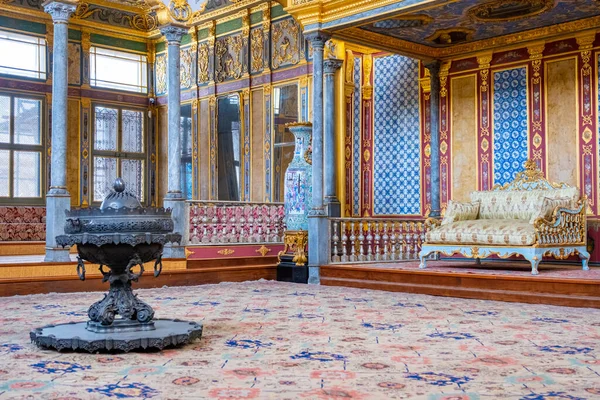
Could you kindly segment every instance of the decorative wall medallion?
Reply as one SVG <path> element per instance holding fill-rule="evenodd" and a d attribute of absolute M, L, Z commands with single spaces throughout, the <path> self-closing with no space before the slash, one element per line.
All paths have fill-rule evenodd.
<path fill-rule="evenodd" d="M 444 29 L 438 30 L 432 35 L 425 39 L 436 44 L 444 46 L 456 44 L 465 42 L 470 40 L 475 32 L 473 29 L 461 28 L 452 28 L 448 29 Z"/>
<path fill-rule="evenodd" d="M 198 83 L 205 83 L 209 81 L 209 47 L 207 43 L 201 43 L 198 48 Z"/>
<path fill-rule="evenodd" d="M 235 253 L 235 250 L 227 248 L 225 249 L 219 250 L 217 253 L 221 255 L 228 256 L 226 255 L 231 255 Z"/>
<path fill-rule="evenodd" d="M 283 65 L 296 65 L 300 60 L 301 38 L 301 34 L 299 26 L 293 19 L 286 19 L 272 23 L 272 60 L 273 68 L 276 69 Z"/>
<path fill-rule="evenodd" d="M 218 38 L 215 44 L 216 64 L 215 78 L 217 82 L 222 82 L 228 79 L 240 79 L 243 73 L 242 54 L 243 41 L 240 33 L 236 35 Z"/>
<path fill-rule="evenodd" d="M 491 22 L 500 21 L 510 21 L 533 16 L 549 10 L 554 6 L 554 0 L 497 0 L 475 6 L 467 11 L 468 15 L 472 18 L 478 20 Z"/>
<path fill-rule="evenodd" d="M 166 71 L 167 67 L 167 59 L 166 54 L 160 54 L 156 56 L 156 89 L 157 95 L 165 94 L 167 90 L 167 75 Z"/>
<path fill-rule="evenodd" d="M 252 30 L 251 36 L 251 72 L 258 72 L 264 69 L 264 61 L 263 57 L 264 47 L 263 32 L 261 28 Z"/>

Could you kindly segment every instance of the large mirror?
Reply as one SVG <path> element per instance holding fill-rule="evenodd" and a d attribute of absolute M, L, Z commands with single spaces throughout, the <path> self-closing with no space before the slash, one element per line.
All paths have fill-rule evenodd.
<path fill-rule="evenodd" d="M 184 198 L 188 200 L 192 200 L 192 118 L 192 109 L 191 104 L 181 104 L 180 127 L 180 134 L 182 139 L 181 160 L 181 185 Z"/>
<path fill-rule="evenodd" d="M 274 167 L 273 200 L 276 202 L 284 202 L 285 174 L 287 168 L 294 156 L 295 139 L 293 135 L 285 126 L 288 123 L 298 122 L 299 118 L 299 91 L 297 82 L 274 87 L 273 92 L 273 103 L 274 149 L 273 159 Z"/>
<path fill-rule="evenodd" d="M 240 189 L 241 147 L 240 98 L 238 94 L 234 94 L 218 98 L 217 103 L 218 112 L 217 117 L 218 185 L 218 200 L 229 201 L 240 201 Z"/>

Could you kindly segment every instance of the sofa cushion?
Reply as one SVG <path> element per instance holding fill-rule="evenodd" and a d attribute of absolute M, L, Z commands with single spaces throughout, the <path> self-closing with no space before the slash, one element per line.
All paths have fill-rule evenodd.
<path fill-rule="evenodd" d="M 575 202 L 579 199 L 579 192 L 577 188 L 563 188 L 565 189 L 543 190 L 519 191 L 508 191 L 504 190 L 494 191 L 477 191 L 471 193 L 471 201 L 481 201 L 478 219 L 519 219 L 529 221 L 535 215 L 537 215 L 542 207 L 544 196 L 553 199 L 566 197 Z"/>
<path fill-rule="evenodd" d="M 512 219 L 510 220 L 500 220 L 481 219 L 477 220 L 459 221 L 426 232 L 426 242 L 429 244 L 452 244 L 485 245 L 512 245 L 517 246 L 532 245 L 536 242 L 536 237 L 533 225 L 527 220 Z"/>
<path fill-rule="evenodd" d="M 450 199 L 443 219 L 441 225 L 446 225 L 456 221 L 473 220 L 477 219 L 479 211 L 480 203 L 479 201 L 468 203 L 457 202 Z"/>

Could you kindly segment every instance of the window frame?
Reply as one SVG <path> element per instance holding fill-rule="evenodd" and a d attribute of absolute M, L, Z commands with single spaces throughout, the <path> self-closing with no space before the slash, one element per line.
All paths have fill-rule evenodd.
<path fill-rule="evenodd" d="M 148 188 L 149 174 L 148 145 L 149 147 L 148 132 L 148 127 L 149 123 L 147 116 L 147 109 L 133 106 L 100 102 L 92 102 L 91 109 L 91 131 L 90 154 L 91 152 L 90 163 L 90 203 L 96 205 L 101 204 L 102 200 L 94 200 L 94 191 L 95 157 L 105 157 L 117 159 L 117 177 L 121 176 L 121 160 L 141 160 L 143 163 L 143 178 L 142 187 L 143 197 L 138 199 L 142 205 L 146 205 L 149 197 Z M 99 150 L 95 149 L 96 128 L 96 107 L 110 108 L 118 110 L 117 119 L 117 134 L 116 138 L 117 150 Z M 122 114 L 124 110 L 129 111 L 142 112 L 143 117 L 142 138 L 142 151 L 138 153 L 123 151 L 121 150 L 122 130 Z M 126 186 L 128 192 L 131 188 Z"/>
<path fill-rule="evenodd" d="M 4 68 L 15 71 L 23 71 L 38 75 L 37 77 L 24 75 L 24 74 L 5 72 L 0 72 L 0 76 L 13 77 L 20 79 L 39 81 L 47 81 L 49 74 L 49 68 L 48 43 L 45 35 L 36 34 L 32 32 L 19 31 L 3 27 L 0 27 L 0 34 L 14 35 L 28 37 L 36 40 L 37 43 L 28 42 L 24 40 L 20 40 L 17 38 L 13 38 L 7 39 L 15 42 L 26 43 L 37 45 L 38 61 L 38 70 L 28 70 L 1 65 L 0 68 Z"/>
<path fill-rule="evenodd" d="M 106 90 L 127 92 L 132 93 L 136 93 L 144 95 L 149 93 L 149 81 L 150 75 L 148 68 L 148 55 L 145 53 L 135 51 L 109 47 L 96 44 L 92 44 L 89 53 L 89 79 L 91 87 Z M 140 75 L 145 78 L 141 85 L 122 83 L 97 79 L 97 77 L 92 75 L 97 72 L 96 61 L 97 53 L 96 49 L 111 51 L 138 57 L 139 71 Z M 101 55 L 105 57 L 111 57 L 117 59 L 127 59 L 131 61 L 136 61 L 125 57 L 118 57 L 105 54 Z M 114 85 L 112 86 L 98 85 L 98 82 L 105 82 Z M 121 86 L 120 88 L 114 86 Z"/>
<path fill-rule="evenodd" d="M 10 143 L 4 143 L 0 142 L 0 150 L 7 150 L 10 152 L 9 167 L 9 175 L 8 179 L 9 183 L 9 197 L 0 197 L 0 205 L 6 206 L 13 205 L 27 205 L 36 206 L 45 205 L 45 199 L 47 188 L 45 184 L 46 180 L 47 167 L 46 156 L 46 135 L 47 129 L 46 100 L 45 96 L 36 95 L 25 93 L 5 91 L 0 91 L 0 96 L 10 97 L 10 114 L 9 129 Z M 14 170 L 13 166 L 14 162 L 14 151 L 34 151 L 40 153 L 39 187 L 40 193 L 40 197 L 14 197 Z M 40 102 L 40 144 L 36 145 L 14 143 L 14 110 L 15 98 L 28 99 L 36 100 Z"/>

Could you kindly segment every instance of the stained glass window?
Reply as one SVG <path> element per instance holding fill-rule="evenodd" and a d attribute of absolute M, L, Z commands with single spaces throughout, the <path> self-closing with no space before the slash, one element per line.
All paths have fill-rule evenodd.
<path fill-rule="evenodd" d="M 42 123 L 42 100 L 38 98 L 17 96 L 17 95 L 0 93 L 0 203 L 34 203 L 42 202 L 43 146 Z"/>
<path fill-rule="evenodd" d="M 93 201 L 100 202 L 112 189 L 114 180 L 118 177 L 122 177 L 126 184 L 126 190 L 135 194 L 142 203 L 145 199 L 145 164 L 146 160 L 145 143 L 145 112 L 141 110 L 128 109 L 112 106 L 94 105 L 93 168 Z"/>

